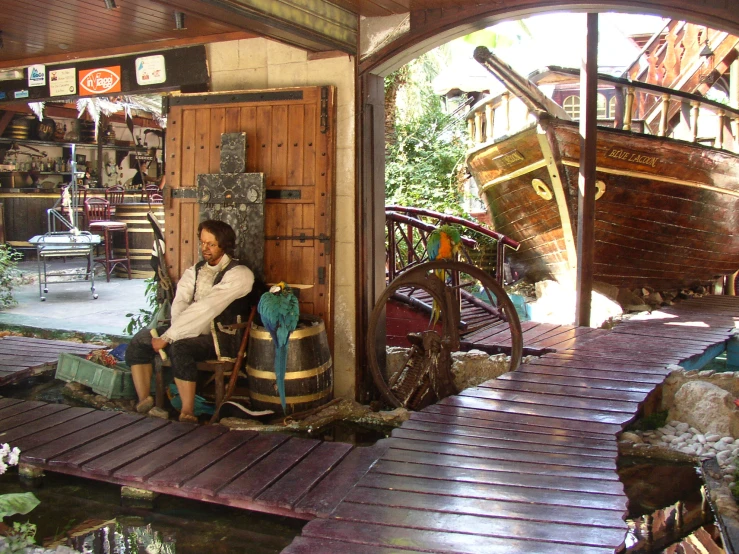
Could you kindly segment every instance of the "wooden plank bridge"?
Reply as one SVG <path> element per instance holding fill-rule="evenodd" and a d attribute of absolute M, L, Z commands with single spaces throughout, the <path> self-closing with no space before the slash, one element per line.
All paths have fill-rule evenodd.
<path fill-rule="evenodd" d="M 728 341 L 739 324 L 739 297 L 705 297 L 684 302 L 643 319 L 621 323 L 611 332 L 564 327 L 555 329 L 528 325 L 531 339 L 554 350 L 499 378 L 463 391 L 415 414 L 389 437 L 372 447 L 354 448 L 345 444 L 166 421 L 129 414 L 0 397 L 0 440 L 22 449 L 21 464 L 31 467 L 257 511 L 312 520 L 285 553 L 442 552 L 612 552 L 622 544 L 627 528 L 624 519 L 627 501 L 616 471 L 616 435 L 635 416 L 647 398 L 669 372 L 667 365 L 702 357 L 706 351 Z"/>

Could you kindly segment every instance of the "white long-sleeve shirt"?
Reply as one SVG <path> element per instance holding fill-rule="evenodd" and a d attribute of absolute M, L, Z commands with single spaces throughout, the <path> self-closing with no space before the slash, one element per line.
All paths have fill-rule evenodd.
<path fill-rule="evenodd" d="M 233 301 L 246 295 L 251 291 L 254 281 L 254 275 L 248 267 L 242 265 L 234 267 L 225 273 L 220 283 L 213 287 L 213 282 L 216 276 L 232 260 L 225 254 L 216 266 L 202 265 L 197 276 L 197 287 L 195 287 L 195 266 L 188 268 L 178 282 L 176 295 L 171 308 L 171 326 L 161 337 L 169 342 L 209 334 L 211 330 L 211 321 L 223 312 Z M 193 298 L 196 290 L 198 298 Z"/>

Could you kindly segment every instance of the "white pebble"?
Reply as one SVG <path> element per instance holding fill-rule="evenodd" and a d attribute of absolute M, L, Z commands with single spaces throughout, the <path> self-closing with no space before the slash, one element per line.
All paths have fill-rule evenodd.
<path fill-rule="evenodd" d="M 678 424 L 679 426 L 681 422 L 680 422 L 676 420 L 671 420 L 673 421 L 668 422 L 668 425 L 672 427 L 677 428 Z"/>
<path fill-rule="evenodd" d="M 676 430 L 674 426 L 668 424 L 663 427 L 662 426 L 662 431 L 666 434 L 674 434 Z"/>
<path fill-rule="evenodd" d="M 707 442 L 716 442 L 720 440 L 721 436 L 717 434 L 706 434 L 705 438 Z"/>
<path fill-rule="evenodd" d="M 687 423 L 678 423 L 675 427 L 677 432 L 684 433 L 688 431 L 690 427 Z"/>
<path fill-rule="evenodd" d="M 719 441 L 727 444 L 731 444 L 734 443 L 734 438 L 729 436 L 725 436 L 727 437 L 722 437 Z"/>
<path fill-rule="evenodd" d="M 693 437 L 694 436 L 690 433 L 684 432 L 686 433 L 683 433 L 678 437 L 682 440 L 691 440 Z"/>
<path fill-rule="evenodd" d="M 677 438 L 674 434 L 666 434 L 662 436 L 662 438 L 663 440 L 669 443 L 670 442 Z"/>
<path fill-rule="evenodd" d="M 680 451 L 686 454 L 694 455 L 696 453 L 694 447 L 690 445 L 679 448 Z"/>
<path fill-rule="evenodd" d="M 695 436 L 695 440 L 700 443 L 703 444 L 707 443 L 706 442 L 706 439 L 704 435 L 700 434 L 696 434 Z"/>
<path fill-rule="evenodd" d="M 723 465 L 727 463 L 731 458 L 733 454 L 729 451 L 724 450 L 724 451 L 719 452 L 716 457 L 719 464 L 719 465 Z"/>
<path fill-rule="evenodd" d="M 720 452 L 726 451 L 730 451 L 732 450 L 731 445 L 729 445 L 720 441 L 716 443 L 715 442 L 714 449 Z"/>
<path fill-rule="evenodd" d="M 693 427 L 689 427 L 688 431 L 692 434 L 695 435 L 701 434 L 700 433 L 700 431 Z"/>

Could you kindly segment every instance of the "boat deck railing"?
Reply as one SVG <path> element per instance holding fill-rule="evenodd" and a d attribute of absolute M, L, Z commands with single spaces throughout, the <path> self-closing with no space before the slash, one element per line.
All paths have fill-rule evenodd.
<path fill-rule="evenodd" d="M 603 74 L 598 74 L 599 85 L 610 85 L 616 89 L 616 115 L 609 121 L 599 122 L 599 126 L 607 126 L 612 128 L 687 141 L 739 154 L 739 109 L 693 94 L 656 85 Z M 474 105 L 466 116 L 470 145 L 474 148 L 519 131 L 535 122 L 540 115 L 529 111 L 521 100 L 510 92 L 505 92 L 497 96 L 486 98 Z M 561 82 L 563 77 L 576 80 L 580 70 L 550 66 L 548 74 L 556 76 L 556 82 Z M 659 118 L 647 116 L 658 112 Z"/>

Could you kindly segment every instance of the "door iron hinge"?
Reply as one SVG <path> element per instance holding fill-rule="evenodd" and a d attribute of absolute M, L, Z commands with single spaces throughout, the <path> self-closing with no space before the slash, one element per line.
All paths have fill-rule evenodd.
<path fill-rule="evenodd" d="M 325 267 L 321 266 L 317 267 L 318 273 L 318 284 L 321 285 L 325 285 L 326 277 L 326 272 Z"/>
<path fill-rule="evenodd" d="M 320 120 L 320 131 L 322 135 L 328 133 L 329 127 L 328 106 L 328 102 L 329 92 L 328 87 L 325 86 L 321 88 L 321 97 Z"/>

